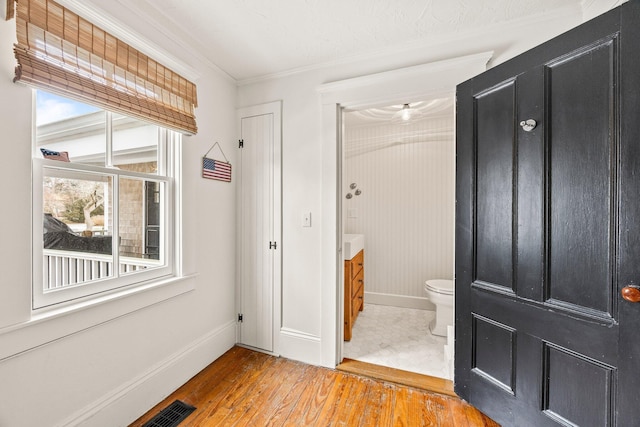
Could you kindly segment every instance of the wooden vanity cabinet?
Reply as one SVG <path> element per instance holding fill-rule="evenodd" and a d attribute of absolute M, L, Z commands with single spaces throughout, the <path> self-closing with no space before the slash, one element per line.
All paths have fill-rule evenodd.
<path fill-rule="evenodd" d="M 364 307 L 364 251 L 362 250 L 351 259 L 344 261 L 344 341 L 350 341 L 352 334 L 352 328 L 358 314 Z"/>

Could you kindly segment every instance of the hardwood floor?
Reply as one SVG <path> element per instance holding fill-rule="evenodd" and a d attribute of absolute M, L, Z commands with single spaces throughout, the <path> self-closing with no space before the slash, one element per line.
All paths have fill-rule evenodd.
<path fill-rule="evenodd" d="M 395 426 L 500 427 L 473 407 L 456 398 L 358 376 L 349 373 L 305 364 L 264 354 L 235 346 L 130 426 L 140 427 L 176 399 L 197 407 L 179 426 L 293 426 Z"/>

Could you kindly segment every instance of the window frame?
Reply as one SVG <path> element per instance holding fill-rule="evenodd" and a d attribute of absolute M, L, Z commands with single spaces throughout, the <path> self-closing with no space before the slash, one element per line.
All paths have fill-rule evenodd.
<path fill-rule="evenodd" d="M 182 137 L 178 132 L 152 124 L 158 127 L 157 173 L 151 174 L 122 170 L 109 165 L 112 158 L 112 122 L 113 114 L 105 109 L 105 134 L 106 166 L 97 166 L 79 163 L 63 162 L 42 158 L 37 143 L 36 106 L 36 90 L 33 88 L 32 130 L 32 311 L 37 312 L 58 308 L 80 302 L 84 303 L 125 289 L 129 290 L 138 287 L 147 287 L 155 282 L 159 283 L 178 276 L 180 272 L 179 260 L 180 247 L 176 244 L 178 240 L 180 204 L 179 165 Z M 86 176 L 111 177 L 113 184 L 112 196 L 113 202 L 113 230 L 119 232 L 119 215 L 117 211 L 118 198 L 118 183 L 121 178 L 164 183 L 164 198 L 161 208 L 163 223 L 162 237 L 160 241 L 162 265 L 154 268 L 124 273 L 120 272 L 120 253 L 118 239 L 114 237 L 112 248 L 112 276 L 52 290 L 44 290 L 44 282 L 43 213 L 43 182 L 48 170 L 55 171 L 55 175 Z M 74 99 L 63 94 L 67 98 Z"/>

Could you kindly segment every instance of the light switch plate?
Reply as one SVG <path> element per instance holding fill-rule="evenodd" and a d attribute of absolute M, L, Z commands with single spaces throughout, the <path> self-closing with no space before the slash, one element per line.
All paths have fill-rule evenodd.
<path fill-rule="evenodd" d="M 303 222 L 302 226 L 305 227 L 311 227 L 311 213 L 309 212 L 305 212 L 303 215 Z"/>

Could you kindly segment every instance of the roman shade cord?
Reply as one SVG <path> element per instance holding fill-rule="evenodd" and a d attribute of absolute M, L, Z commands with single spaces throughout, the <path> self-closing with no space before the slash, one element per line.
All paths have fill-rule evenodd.
<path fill-rule="evenodd" d="M 220 145 L 217 141 L 211 146 L 211 147 L 204 155 L 203 157 L 206 158 L 213 148 L 217 146 L 220 152 L 224 158 L 227 164 L 229 162 Z"/>
<path fill-rule="evenodd" d="M 14 16 L 15 12 L 15 1 L 13 0 L 6 0 L 5 20 L 7 21 L 11 20 Z"/>
<path fill-rule="evenodd" d="M 16 22 L 17 43 L 14 47 L 17 63 L 14 82 L 21 81 L 42 89 L 65 94 L 112 111 L 155 123 L 188 134 L 195 134 L 197 130 L 194 110 L 197 105 L 197 93 L 195 84 L 82 18 L 52 0 L 18 0 Z"/>

